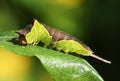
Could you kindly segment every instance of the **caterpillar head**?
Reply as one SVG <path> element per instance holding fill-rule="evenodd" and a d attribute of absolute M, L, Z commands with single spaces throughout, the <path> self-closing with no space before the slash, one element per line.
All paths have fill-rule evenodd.
<path fill-rule="evenodd" d="M 19 44 L 23 45 L 27 45 L 27 42 L 25 38 L 26 34 L 31 30 L 32 26 L 32 24 L 27 25 L 24 29 L 22 29 L 16 32 L 19 36 L 17 40 L 18 40 Z"/>

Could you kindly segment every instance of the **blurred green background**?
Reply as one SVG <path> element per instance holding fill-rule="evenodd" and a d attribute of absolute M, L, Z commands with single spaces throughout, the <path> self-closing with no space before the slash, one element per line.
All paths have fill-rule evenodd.
<path fill-rule="evenodd" d="M 120 42 L 119 44 L 120 38 L 120 20 L 119 22 L 120 16 L 120 4 L 119 6 L 120 1 L 118 0 L 0 0 L 0 33 L 7 31 L 19 29 L 23 28 L 28 24 L 32 22 L 33 18 L 37 19 L 41 22 L 52 27 L 59 29 L 72 35 L 78 38 L 92 48 L 95 53 L 100 56 L 110 60 L 112 61 L 112 64 L 110 65 L 104 63 L 90 57 L 85 57 L 88 61 L 101 75 L 105 80 L 106 81 L 117 81 L 120 76 L 119 72 L 119 59 L 120 55 L 119 48 Z M 0 81 L 2 80 L 7 81 L 18 81 L 18 80 L 18 78 L 22 78 L 19 81 L 52 81 L 52 80 L 49 75 L 42 66 L 38 60 L 34 57 L 29 57 L 17 56 L 6 51 L 1 48 L 0 49 L 0 53 L 1 51 L 0 58 Z"/>

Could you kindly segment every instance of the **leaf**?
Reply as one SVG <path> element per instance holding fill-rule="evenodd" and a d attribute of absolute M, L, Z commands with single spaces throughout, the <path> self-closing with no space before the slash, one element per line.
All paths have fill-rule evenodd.
<path fill-rule="evenodd" d="M 15 31 L 10 31 L 12 32 L 7 32 L 0 35 L 0 47 L 2 47 L 16 54 L 28 56 L 34 56 L 38 57 L 41 62 L 46 69 L 55 81 L 103 81 L 103 80 L 96 70 L 86 61 L 83 58 L 74 56 L 73 55 L 65 54 L 61 52 L 52 50 L 52 49 L 45 48 L 38 46 L 20 46 L 22 45 L 15 44 L 11 41 L 12 39 L 17 37 L 17 35 L 13 32 Z"/>

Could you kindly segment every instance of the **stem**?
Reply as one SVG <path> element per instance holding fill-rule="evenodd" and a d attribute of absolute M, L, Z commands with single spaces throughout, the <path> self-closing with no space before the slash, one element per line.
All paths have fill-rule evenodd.
<path fill-rule="evenodd" d="M 94 54 L 92 54 L 91 57 L 93 57 L 101 61 L 106 63 L 111 64 L 111 61 L 109 61 L 98 56 Z"/>

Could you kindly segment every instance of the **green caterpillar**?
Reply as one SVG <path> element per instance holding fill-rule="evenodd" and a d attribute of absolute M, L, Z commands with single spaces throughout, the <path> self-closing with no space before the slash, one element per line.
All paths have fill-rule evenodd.
<path fill-rule="evenodd" d="M 61 50 L 66 53 L 74 53 L 85 56 L 90 56 L 102 61 L 106 63 L 109 63 L 110 65 L 111 62 L 100 57 L 99 57 L 93 53 L 93 51 L 86 45 L 77 39 L 72 36 L 69 35 L 63 32 L 58 30 L 42 24 L 40 23 L 35 19 L 34 18 L 34 23 L 29 25 L 25 28 L 18 31 L 16 32 L 20 35 L 19 36 L 18 40 L 20 44 L 25 45 L 34 45 L 32 46 L 39 44 L 39 43 L 43 43 L 44 44 L 44 48 L 45 47 L 51 46 L 52 48 L 56 48 L 56 49 L 61 51 Z"/>

